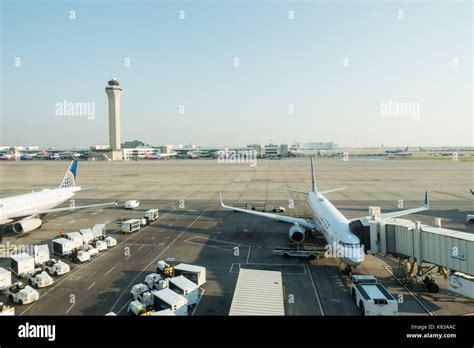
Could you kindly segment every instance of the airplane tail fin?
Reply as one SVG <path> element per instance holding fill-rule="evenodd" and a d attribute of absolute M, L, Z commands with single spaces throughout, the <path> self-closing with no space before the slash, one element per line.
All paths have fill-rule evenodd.
<path fill-rule="evenodd" d="M 316 193 L 318 192 L 316 184 L 316 180 L 314 168 L 313 157 L 311 157 L 311 166 L 312 184 L 312 190 L 315 194 Z"/>
<path fill-rule="evenodd" d="M 66 188 L 73 187 L 76 185 L 77 167 L 77 160 L 73 160 L 70 165 L 60 185 L 60 188 Z"/>

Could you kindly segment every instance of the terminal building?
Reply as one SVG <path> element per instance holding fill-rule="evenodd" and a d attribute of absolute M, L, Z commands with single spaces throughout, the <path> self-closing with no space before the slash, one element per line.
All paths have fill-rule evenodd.
<path fill-rule="evenodd" d="M 338 154 L 338 145 L 332 142 L 310 142 L 308 143 L 295 143 L 290 146 L 290 151 L 293 156 L 332 156 Z"/>

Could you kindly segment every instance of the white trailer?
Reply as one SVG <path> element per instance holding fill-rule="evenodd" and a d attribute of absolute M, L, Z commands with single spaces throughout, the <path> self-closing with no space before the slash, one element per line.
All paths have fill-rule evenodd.
<path fill-rule="evenodd" d="M 48 245 L 44 244 L 45 245 L 34 245 L 32 250 L 29 251 L 29 253 L 34 259 L 35 265 L 39 265 L 43 264 L 50 259 L 50 254 Z"/>
<path fill-rule="evenodd" d="M 188 304 L 186 298 L 167 288 L 160 290 L 154 290 L 151 292 L 153 296 L 154 302 L 154 309 L 158 311 L 159 310 L 164 310 L 168 309 L 174 312 L 175 315 L 180 316 L 187 316 L 188 310 Z"/>
<path fill-rule="evenodd" d="M 199 287 L 206 283 L 206 269 L 205 267 L 187 264 L 181 263 L 174 267 L 174 276 L 178 276 L 182 275 L 193 282 Z"/>
<path fill-rule="evenodd" d="M 168 287 L 172 290 L 186 298 L 188 302 L 188 305 L 192 306 L 198 303 L 199 297 L 199 289 L 196 283 L 193 282 L 181 275 L 173 278 L 169 278 L 168 283 Z"/>
<path fill-rule="evenodd" d="M 66 234 L 66 238 L 74 242 L 75 248 L 77 248 L 83 245 L 84 243 L 83 238 L 81 233 L 77 232 L 70 232 Z"/>
<path fill-rule="evenodd" d="M 80 229 L 79 232 L 81 233 L 83 240 L 83 244 L 90 244 L 93 240 L 94 242 L 95 238 L 94 234 L 90 228 L 86 229 Z"/>
<path fill-rule="evenodd" d="M 25 253 L 15 255 L 11 256 L 11 269 L 13 273 L 19 276 L 23 276 L 28 274 L 34 272 L 35 268 L 34 258 L 31 256 Z"/>
<path fill-rule="evenodd" d="M 369 275 L 354 275 L 352 278 L 352 287 L 351 292 L 358 308 L 359 308 L 363 316 L 393 316 L 398 314 L 398 302 L 393 297 L 377 279 L 376 277 Z"/>
<path fill-rule="evenodd" d="M 52 240 L 52 248 L 54 253 L 63 256 L 70 255 L 73 250 L 76 249 L 76 243 L 68 239 L 63 238 L 60 238 Z"/>
<path fill-rule="evenodd" d="M 140 229 L 140 220 L 138 219 L 132 219 L 122 222 L 122 232 L 125 233 L 130 233 L 136 231 Z"/>
<path fill-rule="evenodd" d="M 101 239 L 105 236 L 106 232 L 106 224 L 95 224 L 91 229 L 94 235 L 94 237 L 96 240 Z"/>
<path fill-rule="evenodd" d="M 148 223 L 150 223 L 158 219 L 159 215 L 159 210 L 157 209 L 148 209 L 144 214 L 144 218 L 150 222 Z"/>
<path fill-rule="evenodd" d="M 0 267 L 0 290 L 4 290 L 11 286 L 11 272 L 5 269 Z"/>

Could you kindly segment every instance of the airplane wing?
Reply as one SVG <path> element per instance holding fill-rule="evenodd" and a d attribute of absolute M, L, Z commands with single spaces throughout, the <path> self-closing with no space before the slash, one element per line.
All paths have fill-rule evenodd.
<path fill-rule="evenodd" d="M 398 211 L 387 213 L 383 213 L 378 216 L 379 219 L 388 219 L 402 216 L 412 214 L 423 211 L 428 210 L 429 208 L 428 192 L 425 192 L 425 196 L 424 205 L 421 207 L 410 209 Z M 366 216 L 362 218 L 370 218 L 370 216 Z M 359 218 L 357 219 L 351 219 L 351 221 L 361 219 Z"/>
<path fill-rule="evenodd" d="M 39 215 L 51 213 L 61 212 L 88 208 L 101 207 L 113 205 L 117 205 L 119 203 L 116 201 L 112 202 L 104 203 L 88 205 L 80 206 L 65 207 L 61 208 L 56 208 L 44 210 L 40 210 L 33 215 Z"/>
<path fill-rule="evenodd" d="M 284 188 L 278 188 L 281 190 L 286 190 L 286 191 L 298 193 L 308 195 L 308 192 L 303 190 L 294 189 Z M 346 187 L 342 187 L 340 188 L 330 189 L 328 190 L 318 191 L 319 193 L 324 194 L 338 191 L 346 189 L 344 188 Z"/>
<path fill-rule="evenodd" d="M 264 217 L 279 221 L 285 222 L 293 224 L 297 224 L 304 227 L 317 229 L 319 227 L 315 223 L 308 221 L 304 219 L 287 216 L 270 213 L 261 212 L 244 209 L 225 205 L 222 198 L 222 193 L 220 193 L 220 198 L 221 206 L 224 208 L 236 211 L 250 214 Z"/>

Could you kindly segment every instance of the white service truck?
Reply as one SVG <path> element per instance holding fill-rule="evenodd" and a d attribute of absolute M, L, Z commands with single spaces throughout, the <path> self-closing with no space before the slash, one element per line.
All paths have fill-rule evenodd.
<path fill-rule="evenodd" d="M 126 200 L 124 204 L 125 209 L 134 209 L 139 207 L 140 206 L 140 202 L 137 200 Z"/>
<path fill-rule="evenodd" d="M 79 250 L 75 249 L 77 250 L 72 251 L 70 255 L 70 257 L 71 261 L 76 262 L 82 263 L 90 260 L 91 256 L 89 252 L 84 250 Z"/>
<path fill-rule="evenodd" d="M 96 256 L 99 252 L 99 250 L 91 245 L 89 244 L 85 245 L 84 245 L 79 248 L 79 251 L 84 251 L 88 252 L 91 257 Z"/>
<path fill-rule="evenodd" d="M 43 268 L 48 274 L 58 276 L 58 275 L 62 275 L 69 272 L 70 270 L 70 266 L 61 260 L 52 259 L 48 261 L 43 265 Z"/>
<path fill-rule="evenodd" d="M 49 274 L 48 274 L 44 271 L 38 270 L 37 272 L 30 275 L 29 274 L 28 281 L 29 285 L 30 285 L 36 288 L 41 288 L 46 287 L 53 284 L 53 280 Z"/>
<path fill-rule="evenodd" d="M 375 277 L 371 275 L 353 275 L 352 282 L 351 294 L 363 316 L 394 316 L 398 314 L 398 303 L 395 299 Z"/>
<path fill-rule="evenodd" d="M 106 250 L 108 246 L 106 242 L 107 241 L 101 240 L 97 240 L 92 244 L 99 252 L 102 251 Z"/>
<path fill-rule="evenodd" d="M 39 299 L 39 292 L 29 286 L 25 286 L 22 282 L 17 282 L 7 289 L 7 293 L 8 299 L 12 302 L 22 305 L 31 303 Z"/>

